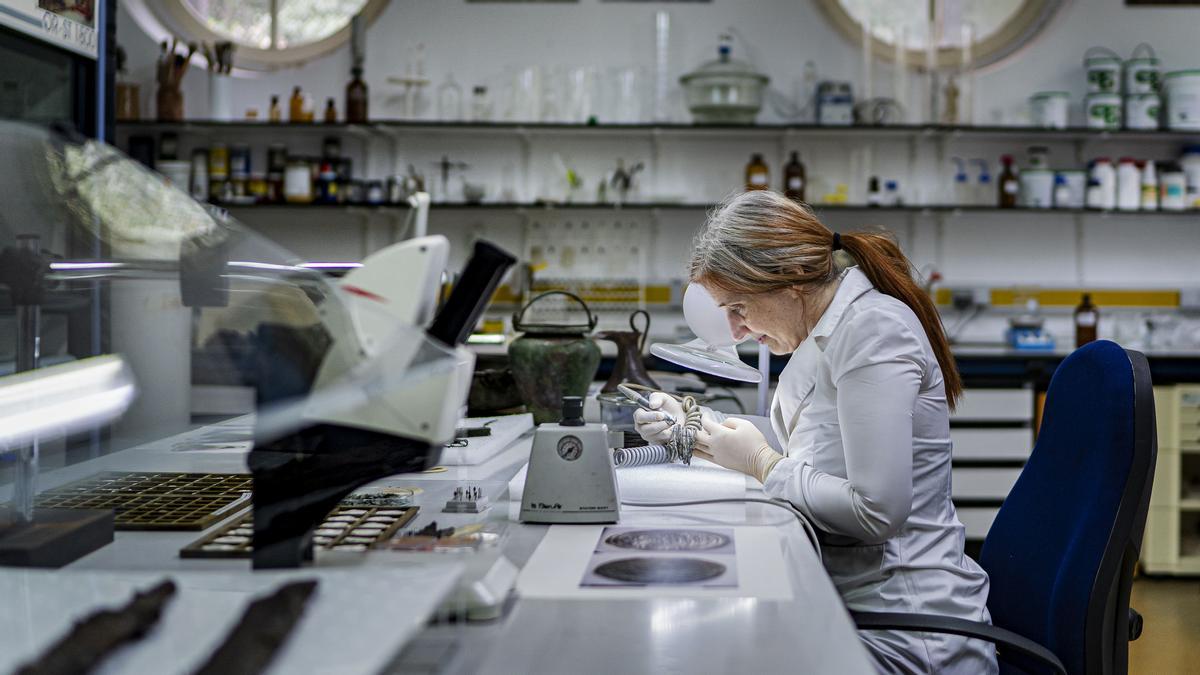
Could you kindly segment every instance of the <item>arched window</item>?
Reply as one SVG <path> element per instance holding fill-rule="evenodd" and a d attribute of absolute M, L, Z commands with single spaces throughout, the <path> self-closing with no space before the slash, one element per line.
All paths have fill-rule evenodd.
<path fill-rule="evenodd" d="M 126 7 L 147 32 L 157 40 L 169 34 L 200 42 L 231 41 L 237 45 L 235 64 L 239 67 L 260 70 L 267 70 L 299 64 L 332 51 L 349 39 L 351 18 L 361 13 L 369 20 L 381 13 L 389 0 L 126 0 Z"/>

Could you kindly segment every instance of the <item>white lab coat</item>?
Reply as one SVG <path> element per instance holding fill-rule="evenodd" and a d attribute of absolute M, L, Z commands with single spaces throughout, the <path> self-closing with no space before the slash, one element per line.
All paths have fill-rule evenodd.
<path fill-rule="evenodd" d="M 986 603 L 989 585 L 987 574 L 964 553 L 965 532 L 951 501 L 951 448 L 949 416 L 940 367 L 918 318 L 903 302 L 876 291 L 864 273 L 854 266 L 844 271 L 833 301 L 783 370 L 771 409 L 771 424 L 787 455 L 771 470 L 763 489 L 769 496 L 790 500 L 821 530 L 823 562 L 848 607 L 854 610 L 928 613 L 991 622 Z M 861 633 L 882 672 L 987 674 L 997 672 L 994 647 L 982 641 L 940 634 L 873 631 Z"/>

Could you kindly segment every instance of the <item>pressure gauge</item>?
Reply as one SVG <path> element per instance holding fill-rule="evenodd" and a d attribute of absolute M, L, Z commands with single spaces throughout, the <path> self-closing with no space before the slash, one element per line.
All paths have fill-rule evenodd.
<path fill-rule="evenodd" d="M 569 461 L 575 461 L 581 456 L 583 448 L 582 441 L 577 437 L 572 435 L 568 435 L 561 438 L 557 445 L 557 451 L 559 456 L 563 459 Z"/>

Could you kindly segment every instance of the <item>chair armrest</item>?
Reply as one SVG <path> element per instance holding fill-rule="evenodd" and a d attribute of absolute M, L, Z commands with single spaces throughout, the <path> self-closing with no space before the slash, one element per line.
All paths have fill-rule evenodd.
<path fill-rule="evenodd" d="M 954 617 L 908 613 L 878 612 L 861 612 L 851 611 L 850 615 L 860 630 L 895 630 L 946 633 L 985 640 L 1019 655 L 1036 660 L 1052 668 L 1061 675 L 1067 675 L 1067 671 L 1056 655 L 1045 647 L 1019 634 L 992 625 Z"/>

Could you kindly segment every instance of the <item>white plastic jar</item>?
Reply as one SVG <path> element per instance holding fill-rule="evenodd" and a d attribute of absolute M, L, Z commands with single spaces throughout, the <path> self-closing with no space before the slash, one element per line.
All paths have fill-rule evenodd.
<path fill-rule="evenodd" d="M 1122 119 L 1122 99 L 1120 95 L 1113 93 L 1097 93 L 1086 96 L 1084 105 L 1085 117 L 1089 128 L 1097 129 L 1116 130 L 1121 127 Z"/>
<path fill-rule="evenodd" d="M 1153 57 L 1146 58 L 1135 58 L 1124 61 L 1124 91 L 1126 95 L 1157 93 L 1159 89 L 1159 78 L 1160 63 L 1158 59 Z"/>
<path fill-rule="evenodd" d="M 1167 101 L 1166 127 L 1175 130 L 1200 130 L 1200 69 L 1168 72 L 1164 79 Z"/>
<path fill-rule="evenodd" d="M 1155 93 L 1125 95 L 1125 106 L 1124 121 L 1126 128 L 1138 130 L 1152 130 L 1158 128 L 1161 108 L 1161 97 Z"/>
<path fill-rule="evenodd" d="M 1119 89 L 1120 78 L 1122 63 L 1120 58 L 1106 56 L 1085 59 L 1084 64 L 1087 76 L 1088 93 L 1117 93 Z"/>
<path fill-rule="evenodd" d="M 1059 129 L 1066 128 L 1068 124 L 1068 111 L 1070 95 L 1067 91 L 1045 91 L 1035 93 L 1029 98 L 1030 110 L 1030 115 L 1033 126 L 1041 128 L 1050 128 Z"/>
<path fill-rule="evenodd" d="M 1053 171 L 1046 169 L 1029 169 L 1021 171 L 1019 176 L 1020 186 L 1020 202 L 1022 206 L 1030 208 L 1051 208 L 1053 204 L 1054 183 L 1055 175 Z"/>

